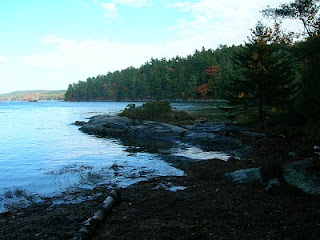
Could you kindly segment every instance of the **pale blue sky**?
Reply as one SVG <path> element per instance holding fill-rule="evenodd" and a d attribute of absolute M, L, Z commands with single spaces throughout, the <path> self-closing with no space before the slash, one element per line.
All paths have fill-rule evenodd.
<path fill-rule="evenodd" d="M 231 45 L 243 43 L 249 34 L 250 30 L 261 17 L 260 11 L 268 5 L 275 6 L 288 1 L 274 0 L 164 0 L 0 0 L 0 93 L 22 90 L 46 89 L 51 90 L 66 89 L 69 83 L 73 83 L 90 77 L 131 66 L 138 67 L 143 64 L 151 58 L 170 58 L 178 55 L 185 56 L 202 47 L 215 49 L 221 44 Z"/>

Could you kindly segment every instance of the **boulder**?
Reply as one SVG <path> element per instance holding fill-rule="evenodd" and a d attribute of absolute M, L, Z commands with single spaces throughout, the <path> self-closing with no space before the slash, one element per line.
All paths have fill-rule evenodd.
<path fill-rule="evenodd" d="M 168 124 L 151 121 L 143 121 L 132 119 L 126 117 L 114 116 L 103 115 L 99 115 L 91 118 L 87 124 L 82 126 L 80 130 L 86 133 L 91 134 L 103 136 L 116 137 L 137 137 L 141 138 L 164 139 L 168 139 L 172 140 L 180 137 L 188 132 L 188 130 L 184 128 Z"/>
<path fill-rule="evenodd" d="M 88 123 L 84 122 L 86 121 L 77 121 L 73 123 L 75 124 L 74 125 L 78 126 L 82 126 Z"/>
<path fill-rule="evenodd" d="M 302 160 L 291 163 L 288 164 L 284 166 L 284 177 L 287 182 L 288 183 L 292 185 L 297 187 L 303 191 L 310 194 L 316 195 L 320 195 L 320 173 L 318 170 L 314 169 L 313 165 L 314 163 L 312 159 L 307 158 Z"/>
<path fill-rule="evenodd" d="M 245 169 L 237 170 L 233 172 L 224 174 L 224 177 L 235 182 L 242 183 L 259 184 L 263 184 L 262 174 L 261 173 L 261 169 L 259 168 L 248 168 L 250 169 Z"/>

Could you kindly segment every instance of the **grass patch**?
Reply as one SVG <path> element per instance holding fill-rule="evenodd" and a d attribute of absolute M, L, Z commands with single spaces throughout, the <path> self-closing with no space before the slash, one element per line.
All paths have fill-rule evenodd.
<path fill-rule="evenodd" d="M 191 122 L 196 119 L 188 113 L 184 111 L 180 111 L 172 109 L 171 104 L 167 101 L 161 101 L 157 102 L 152 100 L 152 102 L 148 102 L 137 108 L 134 104 L 129 104 L 118 116 L 124 116 L 132 119 L 145 120 L 155 121 L 173 124 L 186 124 Z"/>

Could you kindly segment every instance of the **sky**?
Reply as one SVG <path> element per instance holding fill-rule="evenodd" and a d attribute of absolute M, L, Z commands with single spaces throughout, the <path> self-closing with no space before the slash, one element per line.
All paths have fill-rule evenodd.
<path fill-rule="evenodd" d="M 0 93 L 7 93 L 18 90 L 62 90 L 67 89 L 68 85 L 92 77 L 132 66 L 139 67 L 152 58 L 171 58 L 178 55 L 183 57 L 192 54 L 195 49 L 207 48 L 216 49 L 220 44 L 230 46 L 244 43 L 258 20 L 262 19 L 261 11 L 269 5 L 274 7 L 289 1 L 281 0 L 133 0 L 0 0 Z M 290 27 L 300 28 L 299 23 L 286 23 Z"/>

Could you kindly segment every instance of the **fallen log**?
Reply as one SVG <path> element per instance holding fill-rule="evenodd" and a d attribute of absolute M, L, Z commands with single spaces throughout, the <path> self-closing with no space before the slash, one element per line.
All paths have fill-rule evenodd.
<path fill-rule="evenodd" d="M 108 213 L 112 210 L 114 206 L 120 204 L 120 193 L 116 190 L 112 190 L 108 197 L 105 199 L 102 205 L 99 210 L 95 212 L 93 216 L 84 221 L 81 228 L 73 239 L 74 240 L 88 240 L 93 238 L 93 235 L 96 230 L 99 226 Z"/>

